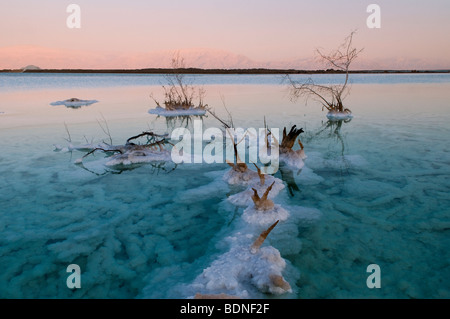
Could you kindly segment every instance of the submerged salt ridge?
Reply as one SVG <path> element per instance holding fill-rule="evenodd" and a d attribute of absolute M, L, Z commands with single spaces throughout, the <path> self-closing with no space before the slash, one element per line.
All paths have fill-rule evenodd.
<path fill-rule="evenodd" d="M 224 174 L 222 179 L 229 185 L 236 185 L 248 188 L 228 198 L 228 202 L 240 206 L 248 206 L 234 224 L 239 225 L 237 230 L 232 230 L 232 234 L 225 238 L 228 243 L 229 249 L 217 258 L 197 276 L 193 283 L 174 288 L 183 291 L 185 295 L 190 294 L 189 298 L 201 296 L 223 296 L 245 298 L 260 298 L 266 294 L 280 295 L 293 292 L 291 284 L 284 279 L 284 271 L 287 264 L 277 249 L 272 246 L 261 246 L 274 227 L 280 222 L 285 222 L 290 217 L 290 213 L 272 200 L 284 187 L 283 183 L 280 179 L 262 174 L 257 166 L 257 172 L 251 170 L 244 164 L 230 164 L 231 168 Z M 283 152 L 294 155 L 303 164 L 302 158 L 288 146 Z M 289 276 L 294 282 L 299 278 L 298 270 L 291 271 Z M 151 297 L 151 289 L 147 287 L 144 291 L 144 297 Z M 213 182 L 212 187 L 207 185 L 205 188 L 210 190 L 218 187 L 218 182 Z M 196 192 L 191 190 L 188 197 L 197 198 Z M 261 233 L 259 237 L 255 240 L 255 232 Z M 298 250 L 290 253 L 299 254 L 301 243 Z M 262 226 L 266 227 L 272 224 L 268 229 L 263 230 Z M 267 197 L 273 189 L 272 197 Z M 306 215 L 306 219 L 311 219 L 311 216 Z M 284 132 L 283 141 L 286 137 L 286 132 Z M 253 203 L 249 203 L 248 199 L 252 199 Z M 295 232 L 293 238 L 298 238 Z M 295 127 L 290 131 L 296 132 Z M 202 193 L 204 188 L 199 188 Z M 317 213 L 312 219 L 317 218 Z M 285 141 L 282 145 L 287 145 Z M 251 245 L 250 240 L 254 241 Z"/>
<path fill-rule="evenodd" d="M 223 253 L 215 257 L 213 261 L 202 270 L 197 268 L 198 276 L 190 283 L 177 284 L 170 288 L 167 296 L 178 298 L 193 298 L 196 294 L 207 295 L 218 295 L 223 294 L 243 298 L 266 298 L 272 295 L 288 295 L 284 297 L 294 297 L 298 289 L 295 284 L 300 275 L 299 271 L 284 259 L 276 247 L 281 247 L 281 251 L 288 254 L 299 254 L 301 249 L 301 242 L 298 236 L 298 226 L 309 226 L 320 218 L 321 214 L 318 210 L 309 208 L 287 206 L 286 209 L 277 204 L 274 209 L 267 211 L 256 211 L 253 204 L 249 204 L 246 210 L 253 211 L 247 214 L 259 215 L 259 218 L 252 219 L 245 218 L 247 211 L 242 212 L 233 220 L 232 224 L 224 228 L 221 237 L 217 239 Z M 188 203 L 193 200 L 203 200 L 220 189 L 226 189 L 230 182 L 236 182 L 236 176 L 230 175 L 234 168 L 224 172 L 219 171 L 209 176 L 213 176 L 215 180 L 209 184 L 193 189 L 187 190 L 185 195 L 180 196 L 178 200 Z M 263 244 L 260 249 L 253 250 L 252 243 L 263 229 L 277 220 L 281 221 L 269 235 L 266 241 L 275 245 Z M 141 298 L 156 298 L 161 297 L 154 289 L 154 276 L 148 276 L 149 284 L 143 291 Z M 274 198 L 284 187 L 283 183 L 277 178 L 267 175 L 265 186 L 260 185 L 259 189 L 265 188 L 272 183 L 280 185 L 274 192 Z M 253 179 L 241 179 L 241 188 L 256 186 L 261 183 L 258 175 L 251 174 Z M 233 203 L 224 197 L 222 201 L 226 214 L 232 214 L 235 209 L 227 203 Z M 235 200 L 238 196 L 243 198 L 239 202 L 244 203 L 248 197 L 248 192 L 244 190 L 234 195 Z"/>
<path fill-rule="evenodd" d="M 281 256 L 278 250 L 270 246 L 254 248 L 247 240 L 252 238 L 252 232 L 248 230 L 249 226 L 257 225 L 261 225 L 261 219 L 255 221 L 249 220 L 244 218 L 248 226 L 228 237 L 230 240 L 230 250 L 220 256 L 196 278 L 190 287 L 201 294 L 210 295 L 225 294 L 238 297 L 247 298 L 255 298 L 258 292 L 263 293 L 281 294 L 292 291 L 291 287 L 283 278 L 283 271 L 286 266 L 286 262 Z M 271 212 L 259 212 L 266 225 L 269 217 L 269 223 L 278 223 L 279 220 L 285 220 L 287 216 L 283 216 L 277 211 Z M 245 180 L 246 184 L 256 183 L 255 181 Z M 229 181 L 229 174 L 225 174 L 224 180 Z M 229 171 L 235 171 L 233 167 Z M 259 176 L 256 181 L 259 183 Z M 246 196 L 245 193 L 240 196 Z"/>
<path fill-rule="evenodd" d="M 291 285 L 285 280 L 283 273 L 287 263 L 281 256 L 279 251 L 272 246 L 261 247 L 268 235 L 278 223 L 286 221 L 289 216 L 289 212 L 273 202 L 268 196 L 275 186 L 272 198 L 276 196 L 284 186 L 280 179 L 262 174 L 257 166 L 257 173 L 248 169 L 246 164 L 229 164 L 233 167 L 222 177 L 228 184 L 247 186 L 247 190 L 237 194 L 229 201 L 240 206 L 246 205 L 245 198 L 251 198 L 253 202 L 244 211 L 241 217 L 245 224 L 252 226 L 254 232 L 254 226 L 268 226 L 272 224 L 268 229 L 263 231 L 250 247 L 247 239 L 252 238 L 252 233 L 244 227 L 238 232 L 231 236 L 230 249 L 216 260 L 199 275 L 189 287 L 197 291 L 195 297 L 204 295 L 211 296 L 221 295 L 244 298 L 259 298 L 261 293 L 268 293 L 277 295 L 292 293 Z M 281 145 L 285 145 L 286 131 L 284 129 L 283 141 Z M 297 154 L 288 147 L 283 151 Z M 264 192 L 260 196 L 259 192 L 263 188 Z M 303 163 L 302 158 L 297 159 Z M 296 131 L 294 126 L 292 130 Z"/>

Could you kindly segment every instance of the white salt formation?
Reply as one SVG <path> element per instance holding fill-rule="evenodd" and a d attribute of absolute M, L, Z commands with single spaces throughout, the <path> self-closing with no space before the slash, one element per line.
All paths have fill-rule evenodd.
<path fill-rule="evenodd" d="M 96 100 L 83 100 L 76 98 L 72 98 L 62 101 L 58 101 L 50 103 L 50 105 L 56 106 L 61 105 L 63 105 L 69 108 L 79 108 L 83 106 L 87 106 L 99 102 Z"/>
<path fill-rule="evenodd" d="M 187 116 L 201 116 L 206 114 L 206 109 L 202 107 L 193 107 L 186 109 L 174 109 L 172 110 L 166 109 L 160 106 L 157 106 L 157 107 L 148 111 L 149 114 L 153 114 L 166 117 Z"/>
<path fill-rule="evenodd" d="M 275 204 L 273 208 L 264 211 L 258 210 L 255 206 L 249 207 L 244 210 L 242 217 L 247 223 L 255 225 L 265 226 L 270 224 L 277 220 L 283 221 L 287 220 L 290 215 L 288 211 L 283 208 L 279 205 Z"/>
<path fill-rule="evenodd" d="M 107 166 L 124 165 L 138 164 L 142 163 L 161 162 L 166 162 L 171 161 L 171 153 L 165 149 L 159 150 L 144 149 L 140 150 L 134 150 L 132 149 L 122 154 L 117 154 L 112 156 L 110 160 L 106 164 Z"/>
<path fill-rule="evenodd" d="M 280 153 L 279 159 L 280 163 L 282 163 L 289 167 L 293 168 L 300 169 L 304 167 L 304 163 L 303 159 L 307 158 L 306 157 L 305 154 L 303 150 L 295 150 L 297 151 L 290 150 L 289 152 L 285 153 Z"/>
<path fill-rule="evenodd" d="M 70 152 L 75 150 L 79 151 L 92 153 L 97 150 L 105 152 L 114 152 L 118 153 L 109 157 L 109 161 L 105 165 L 109 166 L 122 165 L 126 165 L 164 161 L 171 161 L 171 152 L 163 148 L 151 148 L 144 145 L 110 145 L 103 143 L 95 145 L 93 144 L 87 144 L 75 146 L 71 144 L 67 147 L 62 147 L 58 145 L 54 145 L 56 151 L 63 151 Z M 74 164 L 81 164 L 86 155 L 81 158 L 75 159 Z"/>
<path fill-rule="evenodd" d="M 248 188 L 240 193 L 234 194 L 228 197 L 227 200 L 231 203 L 236 206 L 243 207 L 247 207 L 253 204 L 251 197 L 254 193 L 253 188 L 257 190 L 258 193 L 263 193 L 267 189 L 267 185 L 274 183 L 272 189 L 269 194 L 267 198 L 273 199 L 277 196 L 279 192 L 285 188 L 283 181 L 277 178 L 270 175 L 266 175 L 265 180 L 265 184 L 261 185 L 260 179 L 253 178 L 247 182 Z"/>
<path fill-rule="evenodd" d="M 247 207 L 242 214 L 242 219 L 246 227 L 229 238 L 231 249 L 217 259 L 197 277 L 191 286 L 197 292 L 196 296 L 209 295 L 218 296 L 252 298 L 261 293 L 281 294 L 292 291 L 290 284 L 284 279 L 282 272 L 286 266 L 286 262 L 281 256 L 279 251 L 271 246 L 260 248 L 270 231 L 280 222 L 288 220 L 290 213 L 280 205 L 274 203 L 273 200 L 280 191 L 285 188 L 283 181 L 272 176 L 263 174 L 255 163 L 257 172 L 251 171 L 245 163 L 239 163 L 239 157 L 234 143 L 236 164 L 228 163 L 232 168 L 224 174 L 223 180 L 231 185 L 248 186 L 245 190 L 239 193 L 229 196 L 227 200 L 234 205 Z M 300 140 L 297 141 L 301 149 L 297 151 L 291 150 L 297 138 L 304 131 L 293 126 L 288 135 L 284 127 L 282 142 L 280 146 L 280 160 L 293 167 L 300 168 L 304 166 L 303 161 L 306 157 Z M 263 231 L 249 248 L 248 239 L 252 237 L 249 233 L 256 227 L 266 227 L 271 225 L 267 230 Z M 298 253 L 302 243 L 297 243 L 293 237 L 293 251 Z M 317 217 L 306 214 L 303 218 L 307 220 Z M 300 217 L 302 209 L 296 209 L 295 216 Z M 297 227 L 288 231 L 295 234 Z M 263 137 L 267 140 L 268 135 L 267 130 Z M 279 143 L 274 138 L 272 142 Z"/>
<path fill-rule="evenodd" d="M 248 168 L 246 164 L 237 164 L 229 170 L 224 176 L 223 178 L 228 184 L 235 185 L 240 185 L 245 186 L 255 181 L 259 181 L 259 178 L 258 173 L 249 169 Z"/>
<path fill-rule="evenodd" d="M 285 220 L 289 217 L 289 213 L 279 205 L 275 205 L 273 201 L 267 197 L 274 186 L 275 180 L 265 191 L 263 195 L 260 197 L 257 190 L 254 188 L 252 188 L 253 194 L 251 198 L 254 204 L 246 209 L 243 214 L 243 218 L 246 222 L 250 224 L 265 225 L 270 224 L 277 220 Z"/>
<path fill-rule="evenodd" d="M 219 257 L 196 278 L 189 288 L 200 294 L 224 294 L 231 296 L 246 298 L 250 298 L 261 293 L 282 294 L 288 292 L 292 292 L 291 286 L 283 277 L 282 273 L 286 266 L 286 262 L 281 256 L 278 250 L 270 246 L 261 247 L 265 239 L 270 232 L 276 225 L 277 221 L 260 235 L 251 245 L 250 243 L 251 235 L 239 232 L 234 235 L 227 238 L 231 246 L 229 251 Z"/>
<path fill-rule="evenodd" d="M 280 220 L 284 221 L 288 219 L 290 213 L 279 205 L 275 205 L 272 200 L 284 187 L 283 181 L 272 176 L 261 174 L 261 170 L 256 166 L 257 172 L 250 170 L 246 164 L 228 164 L 233 167 L 224 175 L 224 180 L 231 184 L 245 185 L 249 187 L 244 191 L 229 197 L 228 201 L 239 206 L 249 206 L 244 211 L 242 218 L 245 223 L 242 229 L 228 238 L 230 245 L 230 250 L 221 255 L 195 279 L 189 289 L 196 292 L 196 296 L 206 295 L 248 298 L 254 298 L 262 293 L 281 294 L 292 292 L 291 286 L 284 278 L 282 273 L 286 266 L 286 262 L 281 256 L 279 251 L 271 246 L 261 247 L 265 239 Z M 271 225 L 267 230 L 263 231 L 259 237 L 249 246 L 249 240 L 254 229 L 262 226 L 266 227 Z"/>
<path fill-rule="evenodd" d="M 348 111 L 342 112 L 331 111 L 325 116 L 330 120 L 349 120 L 353 118 L 353 114 L 352 113 Z"/>
<path fill-rule="evenodd" d="M 252 200 L 251 199 L 254 192 L 253 189 L 257 189 L 255 191 L 264 193 L 266 190 L 268 185 L 272 184 L 272 186 L 270 194 L 270 198 L 274 198 L 284 187 L 283 181 L 270 175 L 262 173 L 258 166 L 254 164 L 257 170 L 258 179 L 251 173 L 247 173 L 246 177 L 252 174 L 252 178 L 246 181 L 247 189 L 239 193 L 230 196 L 226 199 L 234 205 L 244 207 L 246 207 L 252 204 Z M 240 183 L 230 183 L 229 176 L 234 173 L 228 172 L 225 178 L 229 183 L 230 184 L 238 184 Z M 244 172 L 252 172 L 246 165 L 241 167 L 246 169 Z M 242 180 L 237 179 L 242 183 L 239 184 L 243 185 Z M 235 170 L 238 172 L 240 170 Z M 238 176 L 240 175 L 234 174 Z"/>
<path fill-rule="evenodd" d="M 171 152 L 164 148 L 168 141 L 165 139 L 168 135 L 158 135 L 151 132 L 144 132 L 128 139 L 124 145 L 110 145 L 105 143 L 93 144 L 94 143 L 75 146 L 71 144 L 67 147 L 62 147 L 58 145 L 55 145 L 55 151 L 74 151 L 74 150 L 87 152 L 83 157 L 75 160 L 75 164 L 82 164 L 85 157 L 97 151 L 101 151 L 105 153 L 115 153 L 110 156 L 108 161 L 105 165 L 109 166 L 138 164 L 142 163 L 163 162 L 172 161 Z M 146 136 L 148 139 L 145 144 L 135 144 L 130 141 Z"/>
<path fill-rule="evenodd" d="M 66 147 L 64 147 L 60 145 L 54 144 L 55 149 L 54 150 L 54 151 L 59 152 L 67 152 L 76 151 L 87 152 L 91 151 L 95 149 L 99 149 L 110 150 L 116 149 L 120 146 L 111 145 L 101 142 L 103 143 L 93 144 L 94 143 L 86 144 L 74 145 L 71 143 Z"/>

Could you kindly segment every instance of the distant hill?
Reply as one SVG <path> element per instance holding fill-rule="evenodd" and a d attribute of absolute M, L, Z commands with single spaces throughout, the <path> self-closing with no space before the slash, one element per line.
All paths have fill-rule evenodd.
<path fill-rule="evenodd" d="M 28 65 L 22 68 L 20 69 L 24 71 L 31 70 L 40 70 L 42 69 L 37 66 L 33 65 Z"/>

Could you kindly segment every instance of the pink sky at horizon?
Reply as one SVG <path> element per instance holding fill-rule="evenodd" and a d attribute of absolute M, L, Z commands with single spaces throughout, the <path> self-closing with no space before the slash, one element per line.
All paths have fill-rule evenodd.
<path fill-rule="evenodd" d="M 336 48 L 352 30 L 358 30 L 354 40 L 355 47 L 364 48 L 359 67 L 364 68 L 412 68 L 423 69 L 450 68 L 450 0 L 399 0 L 394 2 L 386 0 L 370 1 L 343 0 L 303 1 L 281 0 L 276 1 L 260 0 L 237 1 L 175 0 L 162 2 L 103 0 L 92 1 L 78 0 L 71 2 L 53 0 L 28 1 L 22 0 L 3 0 L 0 4 L 0 26 L 2 33 L 0 44 L 0 69 L 19 68 L 32 64 L 45 68 L 132 68 L 163 67 L 170 59 L 169 53 L 181 49 L 193 63 L 208 67 L 253 66 L 259 65 L 273 67 L 301 67 L 309 62 L 314 55 L 314 50 L 319 47 L 329 50 Z M 366 9 L 371 2 L 381 6 L 381 29 L 369 29 L 366 25 L 367 14 Z M 66 9 L 73 2 L 81 6 L 81 29 L 69 29 L 66 25 L 67 14 Z"/>

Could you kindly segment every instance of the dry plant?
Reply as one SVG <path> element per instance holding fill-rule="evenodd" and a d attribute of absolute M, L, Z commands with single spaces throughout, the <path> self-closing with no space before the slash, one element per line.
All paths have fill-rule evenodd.
<path fill-rule="evenodd" d="M 234 126 L 232 115 L 226 107 L 223 96 L 222 98 L 221 96 L 223 105 L 228 115 L 228 119 L 226 120 L 221 119 L 215 112 L 209 109 L 207 111 L 223 125 L 226 132 L 230 138 L 233 143 L 234 161 L 233 163 L 227 160 L 227 164 L 232 167 L 233 170 L 240 173 L 244 173 L 249 169 L 245 162 L 241 160 L 239 156 L 237 147 L 241 142 L 245 140 L 246 133 L 239 142 L 235 141 L 233 132 Z"/>
<path fill-rule="evenodd" d="M 251 251 L 255 253 L 256 252 L 257 252 L 269 234 L 274 228 L 278 223 L 279 221 L 278 219 L 275 223 L 270 226 L 267 230 L 263 231 L 260 235 L 254 242 L 251 247 Z"/>
<path fill-rule="evenodd" d="M 81 160 L 92 154 L 93 154 L 97 151 L 101 151 L 108 154 L 120 153 L 118 154 L 132 153 L 135 155 L 146 156 L 145 151 L 163 151 L 166 144 L 174 145 L 167 140 L 167 135 L 159 135 L 154 133 L 150 131 L 146 131 L 135 136 L 128 138 L 125 144 L 123 145 L 114 146 L 110 148 L 102 148 L 98 147 L 91 150 L 82 157 Z M 136 144 L 130 141 L 138 139 L 142 137 L 146 137 L 147 139 L 145 143 L 141 144 Z M 78 162 L 80 165 L 81 161 Z"/>
<path fill-rule="evenodd" d="M 267 188 L 262 197 L 259 197 L 257 190 L 253 187 L 252 189 L 254 193 L 252 196 L 252 199 L 254 203 L 256 209 L 259 210 L 266 211 L 274 208 L 274 203 L 272 200 L 268 199 L 268 195 L 272 188 L 275 183 L 275 181 Z"/>
<path fill-rule="evenodd" d="M 303 145 L 300 140 L 299 135 L 305 131 L 301 128 L 297 130 L 296 125 L 292 126 L 288 134 L 285 127 L 284 126 L 282 141 L 280 145 L 280 153 L 287 153 L 291 151 L 298 137 L 298 142 L 301 149 L 303 149 Z"/>
<path fill-rule="evenodd" d="M 265 117 L 264 119 L 265 137 L 265 141 L 268 149 L 270 147 L 269 138 L 271 135 L 274 140 L 274 143 L 278 144 L 280 153 L 287 153 L 291 151 L 294 146 L 296 139 L 302 151 L 304 147 L 300 139 L 300 134 L 304 132 L 303 128 L 297 129 L 295 124 L 291 128 L 288 134 L 284 126 L 282 139 L 280 144 L 277 139 L 273 136 L 271 131 L 268 128 Z"/>
<path fill-rule="evenodd" d="M 363 49 L 358 50 L 352 46 L 353 37 L 356 32 L 355 30 L 348 35 L 342 44 L 335 50 L 325 55 L 320 49 L 316 49 L 316 52 L 320 61 L 324 63 L 326 66 L 341 72 L 345 73 L 345 80 L 343 84 L 329 85 L 321 85 L 314 82 L 312 78 L 310 78 L 304 82 L 300 82 L 294 81 L 288 74 L 286 77 L 290 85 L 290 96 L 292 101 L 295 101 L 300 98 L 305 98 L 306 102 L 311 98 L 321 103 L 323 107 L 331 113 L 344 113 L 351 114 L 351 111 L 343 106 L 343 101 L 349 93 L 349 69 L 352 62 L 356 59 Z"/>
<path fill-rule="evenodd" d="M 278 220 L 267 229 L 263 231 L 260 235 L 254 242 L 251 247 L 251 252 L 254 254 L 258 252 L 261 246 L 267 237 L 270 233 L 275 227 L 278 224 L 279 220 Z M 274 274 L 270 274 L 269 277 L 270 282 L 276 287 L 282 288 L 282 289 L 287 291 L 291 289 L 291 288 L 290 284 L 286 281 L 284 279 L 281 275 Z"/>
<path fill-rule="evenodd" d="M 263 186 L 264 186 L 265 182 L 265 174 L 262 173 L 260 168 L 254 163 L 253 163 L 257 170 L 258 175 L 260 180 L 260 185 Z"/>
<path fill-rule="evenodd" d="M 101 114 L 103 122 L 103 125 L 97 118 L 97 122 L 104 133 L 109 137 L 109 141 L 110 141 L 109 145 L 112 145 L 113 143 L 112 138 L 107 121 L 106 120 L 102 113 Z"/>
<path fill-rule="evenodd" d="M 174 54 L 171 63 L 172 71 L 173 72 L 164 76 L 168 86 L 162 86 L 164 90 L 164 105 L 166 110 L 186 110 L 194 108 L 201 109 L 206 109 L 208 104 L 204 104 L 204 98 L 207 92 L 201 87 L 196 88 L 196 87 L 187 83 L 183 70 L 186 69 L 184 58 L 179 56 L 179 52 Z M 153 97 L 153 92 L 149 95 L 155 102 L 157 106 L 161 107 L 160 103 Z M 194 100 L 198 100 L 197 106 L 194 105 Z"/>

